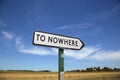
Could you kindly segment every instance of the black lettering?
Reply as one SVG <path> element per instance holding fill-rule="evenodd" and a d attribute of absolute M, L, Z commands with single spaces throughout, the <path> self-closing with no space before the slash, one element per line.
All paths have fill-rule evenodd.
<path fill-rule="evenodd" d="M 71 45 L 71 40 L 69 40 L 69 45 Z"/>
<path fill-rule="evenodd" d="M 64 38 L 64 45 L 67 44 L 68 46 L 68 40 L 65 40 Z"/>
<path fill-rule="evenodd" d="M 53 43 L 57 43 L 58 40 L 57 37 L 54 37 L 53 41 L 55 42 Z"/>
<path fill-rule="evenodd" d="M 73 39 L 72 41 L 72 45 L 75 46 L 74 41 Z"/>
<path fill-rule="evenodd" d="M 78 41 L 74 42 L 77 44 L 74 45 L 78 47 Z"/>
<path fill-rule="evenodd" d="M 45 41 L 45 36 L 43 35 L 41 35 L 40 38 L 41 41 Z"/>
<path fill-rule="evenodd" d="M 41 35 L 37 34 L 36 33 L 37 37 L 37 42 L 39 40 L 39 36 Z"/>
<path fill-rule="evenodd" d="M 59 39 L 59 44 L 63 44 L 63 39 Z"/>
<path fill-rule="evenodd" d="M 49 42 L 53 43 L 52 42 L 53 37 L 48 36 L 48 42 Z"/>

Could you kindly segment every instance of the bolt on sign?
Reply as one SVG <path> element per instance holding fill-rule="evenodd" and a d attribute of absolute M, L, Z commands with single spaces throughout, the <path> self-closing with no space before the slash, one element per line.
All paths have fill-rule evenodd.
<path fill-rule="evenodd" d="M 59 69 L 58 68 L 59 73 L 58 76 L 58 80 L 64 80 L 64 49 L 73 49 L 77 50 L 81 49 L 84 45 L 84 43 L 78 38 L 77 38 L 66 36 L 55 34 L 44 32 L 39 31 L 35 31 L 33 37 L 33 44 L 35 45 L 39 45 L 53 47 L 59 48 L 58 51 L 59 56 L 58 57 L 58 63 L 59 67 L 58 65 Z"/>
<path fill-rule="evenodd" d="M 41 45 L 46 46 L 55 47 L 65 49 L 74 49 L 78 50 L 82 48 L 84 45 L 82 41 L 78 38 L 71 37 L 59 35 L 50 33 L 43 32 L 39 31 L 35 31 L 34 34 L 33 40 L 33 44 L 37 45 Z"/>

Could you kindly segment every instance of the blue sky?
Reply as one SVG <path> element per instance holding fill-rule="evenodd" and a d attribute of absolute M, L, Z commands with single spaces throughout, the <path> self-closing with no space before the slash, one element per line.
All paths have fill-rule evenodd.
<path fill-rule="evenodd" d="M 65 49 L 64 52 L 65 66 L 65 70 L 82 69 L 84 69 L 88 67 L 93 67 L 98 66 L 102 67 L 106 66 L 113 67 L 118 67 L 120 68 L 120 36 L 119 37 L 120 31 L 120 0 L 65 0 L 0 0 L 0 69 L 6 70 L 11 69 L 19 69 L 44 70 L 48 70 L 57 71 L 58 69 L 58 50 L 59 49 L 50 47 L 36 46 L 32 44 L 33 32 L 37 30 L 38 31 L 43 31 L 51 33 L 60 34 L 68 36 L 77 37 L 81 39 L 85 44 L 84 48 L 80 50 L 69 50 Z"/>

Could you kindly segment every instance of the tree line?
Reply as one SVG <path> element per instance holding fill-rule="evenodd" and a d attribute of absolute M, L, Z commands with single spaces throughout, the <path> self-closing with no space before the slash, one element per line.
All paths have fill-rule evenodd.
<path fill-rule="evenodd" d="M 97 67 L 89 67 L 91 68 L 87 68 L 84 70 L 79 70 L 81 69 L 67 71 L 65 72 L 100 72 L 113 71 L 120 71 L 120 68 L 116 68 L 104 67 L 103 68 Z"/>
<path fill-rule="evenodd" d="M 100 72 L 113 71 L 120 71 L 120 68 L 116 68 L 104 67 L 103 68 L 97 67 L 89 67 L 91 68 L 87 68 L 84 70 L 79 70 L 81 69 L 74 70 L 64 71 L 67 72 Z M 41 70 L 37 71 L 33 70 L 0 70 L 0 72 L 53 72 L 49 70 Z"/>
<path fill-rule="evenodd" d="M 41 70 L 37 71 L 33 70 L 0 70 L 0 72 L 52 72 L 48 70 Z"/>

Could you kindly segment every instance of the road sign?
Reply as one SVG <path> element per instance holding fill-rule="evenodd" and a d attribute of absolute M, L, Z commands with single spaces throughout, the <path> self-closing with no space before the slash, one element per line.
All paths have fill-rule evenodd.
<path fill-rule="evenodd" d="M 36 45 L 40 45 L 44 46 L 55 47 L 65 49 L 73 49 L 77 50 L 81 49 L 84 45 L 84 43 L 78 38 L 66 36 L 55 34 L 44 32 L 39 31 L 35 31 L 34 33 L 33 40 L 33 44 Z"/>
<path fill-rule="evenodd" d="M 59 66 L 58 65 L 59 69 L 58 80 L 64 80 L 64 48 L 69 49 L 74 49 L 78 50 L 82 48 L 84 45 L 84 43 L 78 38 L 66 36 L 55 34 L 38 31 L 35 31 L 34 33 L 33 40 L 33 44 L 38 45 L 47 46 L 51 47 L 55 47 L 59 48 L 59 52 L 58 50 L 59 55 L 58 59 L 60 60 L 58 60 Z"/>

